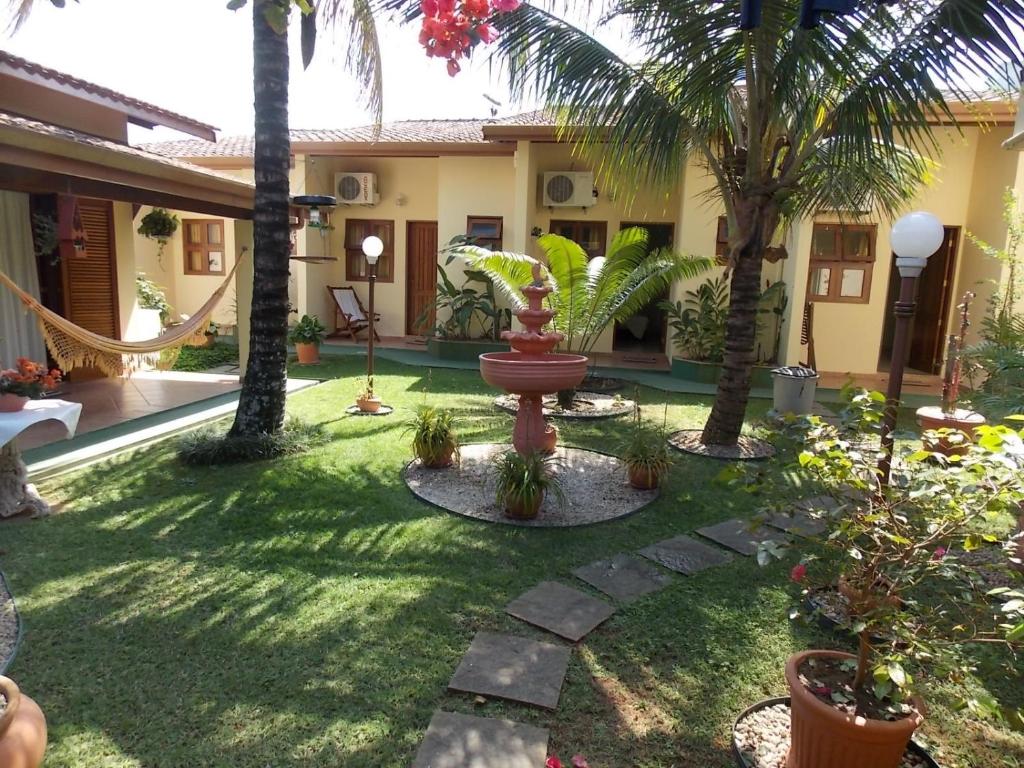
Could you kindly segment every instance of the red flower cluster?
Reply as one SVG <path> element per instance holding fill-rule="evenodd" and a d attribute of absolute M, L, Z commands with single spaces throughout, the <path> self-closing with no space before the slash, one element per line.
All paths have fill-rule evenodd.
<path fill-rule="evenodd" d="M 448 72 L 453 77 L 461 70 L 460 59 L 468 57 L 470 51 L 478 42 L 491 43 L 497 38 L 497 32 L 487 20 L 494 14 L 512 12 L 520 6 L 520 0 L 421 0 L 421 9 L 424 15 L 419 41 L 424 47 L 428 56 L 446 59 Z"/>
<path fill-rule="evenodd" d="M 807 573 L 807 566 L 802 563 L 795 565 L 791 570 L 790 575 L 791 580 L 798 583 L 802 582 L 805 578 Z"/>
<path fill-rule="evenodd" d="M 0 393 L 6 393 L 18 395 L 23 397 L 38 398 L 42 393 L 54 390 L 61 381 L 61 374 L 59 370 L 55 369 L 48 371 L 45 366 L 22 357 L 17 359 L 16 368 L 0 370 Z"/>
<path fill-rule="evenodd" d="M 572 757 L 571 762 L 571 768 L 589 768 L 589 765 L 586 759 L 582 755 L 578 754 Z M 546 759 L 545 768 L 563 768 L 563 764 L 557 756 L 556 754 Z"/>

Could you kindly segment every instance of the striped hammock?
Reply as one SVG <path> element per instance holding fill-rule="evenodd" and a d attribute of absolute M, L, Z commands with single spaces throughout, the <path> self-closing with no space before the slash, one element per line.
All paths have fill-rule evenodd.
<path fill-rule="evenodd" d="M 202 343 L 215 309 L 231 284 L 239 264 L 246 253 L 244 248 L 223 282 L 203 305 L 185 322 L 169 329 L 157 338 L 145 341 L 131 342 L 116 340 L 94 333 L 75 324 L 44 306 L 35 298 L 20 288 L 4 272 L 0 271 L 0 283 L 10 289 L 37 318 L 42 335 L 51 354 L 61 369 L 66 372 L 75 368 L 94 366 L 110 376 L 119 376 L 147 365 L 167 369 L 173 366 L 182 346 Z"/>

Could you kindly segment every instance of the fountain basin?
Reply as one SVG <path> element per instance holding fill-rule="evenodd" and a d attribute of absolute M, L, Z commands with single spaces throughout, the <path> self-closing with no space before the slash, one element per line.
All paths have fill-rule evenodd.
<path fill-rule="evenodd" d="M 480 354 L 480 367 L 482 378 L 489 384 L 514 394 L 543 395 L 574 388 L 580 384 L 587 372 L 588 358 L 583 355 L 551 353 L 535 356 L 525 356 L 517 351 Z"/>

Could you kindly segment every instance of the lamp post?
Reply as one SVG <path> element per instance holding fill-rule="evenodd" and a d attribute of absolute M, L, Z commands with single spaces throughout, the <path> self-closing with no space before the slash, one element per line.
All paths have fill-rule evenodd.
<path fill-rule="evenodd" d="M 383 241 L 379 237 L 372 235 L 364 239 L 362 243 L 362 249 L 369 267 L 368 281 L 369 285 L 368 332 L 367 388 L 369 394 L 373 396 L 373 378 L 375 323 L 374 290 L 376 277 L 376 265 L 384 249 Z"/>
<path fill-rule="evenodd" d="M 882 487 L 889 485 L 897 419 L 905 367 L 909 353 L 909 338 L 911 322 L 915 312 L 917 281 L 928 260 L 942 245 L 945 236 L 942 222 L 931 213 L 918 211 L 905 215 L 894 223 L 891 234 L 891 246 L 900 275 L 900 295 L 894 306 L 895 328 L 881 439 L 881 456 L 878 467 Z"/>

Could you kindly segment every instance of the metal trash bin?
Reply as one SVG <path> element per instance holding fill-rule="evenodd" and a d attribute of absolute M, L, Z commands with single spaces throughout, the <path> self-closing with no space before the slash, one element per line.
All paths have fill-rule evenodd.
<path fill-rule="evenodd" d="M 816 383 L 819 377 L 815 370 L 801 366 L 787 366 L 778 368 L 772 370 L 774 410 L 779 413 L 792 413 L 798 415 L 812 414 L 816 391 Z"/>

